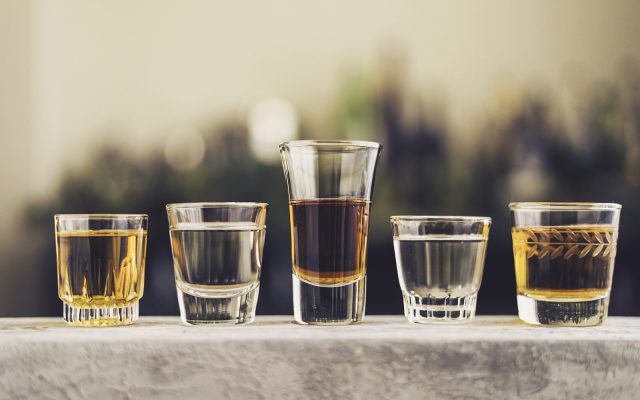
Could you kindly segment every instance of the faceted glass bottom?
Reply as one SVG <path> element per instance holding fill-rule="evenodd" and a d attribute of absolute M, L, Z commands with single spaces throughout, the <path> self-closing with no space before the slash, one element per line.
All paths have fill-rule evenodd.
<path fill-rule="evenodd" d="M 349 283 L 341 285 L 317 285 L 301 280 L 293 273 L 293 294 L 294 318 L 297 323 L 316 325 L 347 325 L 362 322 L 364 318 L 366 291 L 366 275 Z"/>
<path fill-rule="evenodd" d="M 122 307 L 79 308 L 67 303 L 63 303 L 63 319 L 68 323 L 75 326 L 92 327 L 119 326 L 132 324 L 139 318 L 139 304 L 137 301 L 130 305 Z"/>
<path fill-rule="evenodd" d="M 445 324 L 456 323 L 466 323 L 470 321 L 475 317 L 477 294 L 477 292 L 463 297 L 446 297 L 442 298 L 428 297 L 422 297 L 405 293 L 403 294 L 404 302 L 405 315 L 410 322 L 415 323 L 441 323 Z"/>
<path fill-rule="evenodd" d="M 584 301 L 553 301 L 536 299 L 523 295 L 518 294 L 517 298 L 519 318 L 523 321 L 530 324 L 537 325 L 568 326 L 595 326 L 600 324 L 607 318 L 609 298 L 608 296 L 592 300 Z"/>
<path fill-rule="evenodd" d="M 177 293 L 180 311 L 181 322 L 190 325 L 227 325 L 248 324 L 254 321 L 256 307 L 259 291 L 259 285 L 254 286 L 256 287 L 239 295 L 231 297 L 209 297 L 197 296 L 184 292 L 177 288 Z"/>

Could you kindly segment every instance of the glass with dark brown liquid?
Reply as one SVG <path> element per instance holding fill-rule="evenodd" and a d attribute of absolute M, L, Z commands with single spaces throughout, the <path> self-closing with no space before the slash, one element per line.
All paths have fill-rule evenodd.
<path fill-rule="evenodd" d="M 300 319 L 309 323 L 338 324 L 358 322 L 363 314 L 365 293 L 366 257 L 370 205 L 370 201 L 358 199 L 314 199 L 290 201 L 290 209 L 293 273 L 305 287 L 306 296 L 301 296 L 297 307 Z M 341 301 L 355 297 L 356 301 Z"/>
<path fill-rule="evenodd" d="M 308 200 L 292 201 L 289 207 L 290 211 L 291 231 L 293 247 L 293 271 L 298 278 L 311 284 L 338 285 L 352 282 L 363 277 L 366 270 L 366 255 L 370 202 L 365 200 L 353 199 L 316 199 Z"/>
<path fill-rule="evenodd" d="M 361 322 L 364 318 L 366 291 L 366 256 L 370 207 L 376 166 L 381 146 L 376 142 L 329 140 L 302 140 L 282 143 L 280 149 L 289 195 L 292 253 L 293 308 L 295 321 L 302 324 L 335 325 L 346 325 Z"/>

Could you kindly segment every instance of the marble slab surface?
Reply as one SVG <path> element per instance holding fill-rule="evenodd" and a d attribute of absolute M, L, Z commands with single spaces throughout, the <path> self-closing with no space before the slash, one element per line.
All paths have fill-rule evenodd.
<path fill-rule="evenodd" d="M 369 316 L 363 324 L 343 327 L 299 326 L 286 316 L 258 316 L 254 324 L 234 327 L 191 327 L 181 325 L 176 317 L 144 317 L 134 326 L 109 328 L 78 328 L 66 326 L 62 320 L 48 318 L 0 319 L 0 399 L 307 399 L 597 399 L 640 399 L 640 318 L 610 317 L 602 326 L 590 328 L 551 328 L 528 326 L 511 317 L 479 317 L 469 325 L 411 325 L 401 316 Z"/>

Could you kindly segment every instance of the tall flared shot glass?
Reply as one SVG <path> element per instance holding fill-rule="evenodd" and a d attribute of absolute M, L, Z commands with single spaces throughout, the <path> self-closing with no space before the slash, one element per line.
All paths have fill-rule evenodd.
<path fill-rule="evenodd" d="M 288 185 L 293 267 L 293 300 L 295 321 L 302 324 L 329 324 L 342 325 L 360 322 L 364 317 L 366 293 L 366 264 L 369 220 L 375 171 L 381 147 L 378 143 L 361 141 L 303 141 L 284 142 L 280 147 L 285 177 Z"/>

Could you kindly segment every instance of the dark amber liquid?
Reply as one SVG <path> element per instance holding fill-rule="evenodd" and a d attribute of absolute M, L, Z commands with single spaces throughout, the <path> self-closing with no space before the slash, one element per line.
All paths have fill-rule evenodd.
<path fill-rule="evenodd" d="M 366 254 L 370 207 L 370 201 L 351 199 L 319 199 L 294 201 L 289 205 L 291 226 L 293 271 L 301 280 L 318 284 L 336 284 L 347 283 L 362 277 L 366 270 Z"/>

